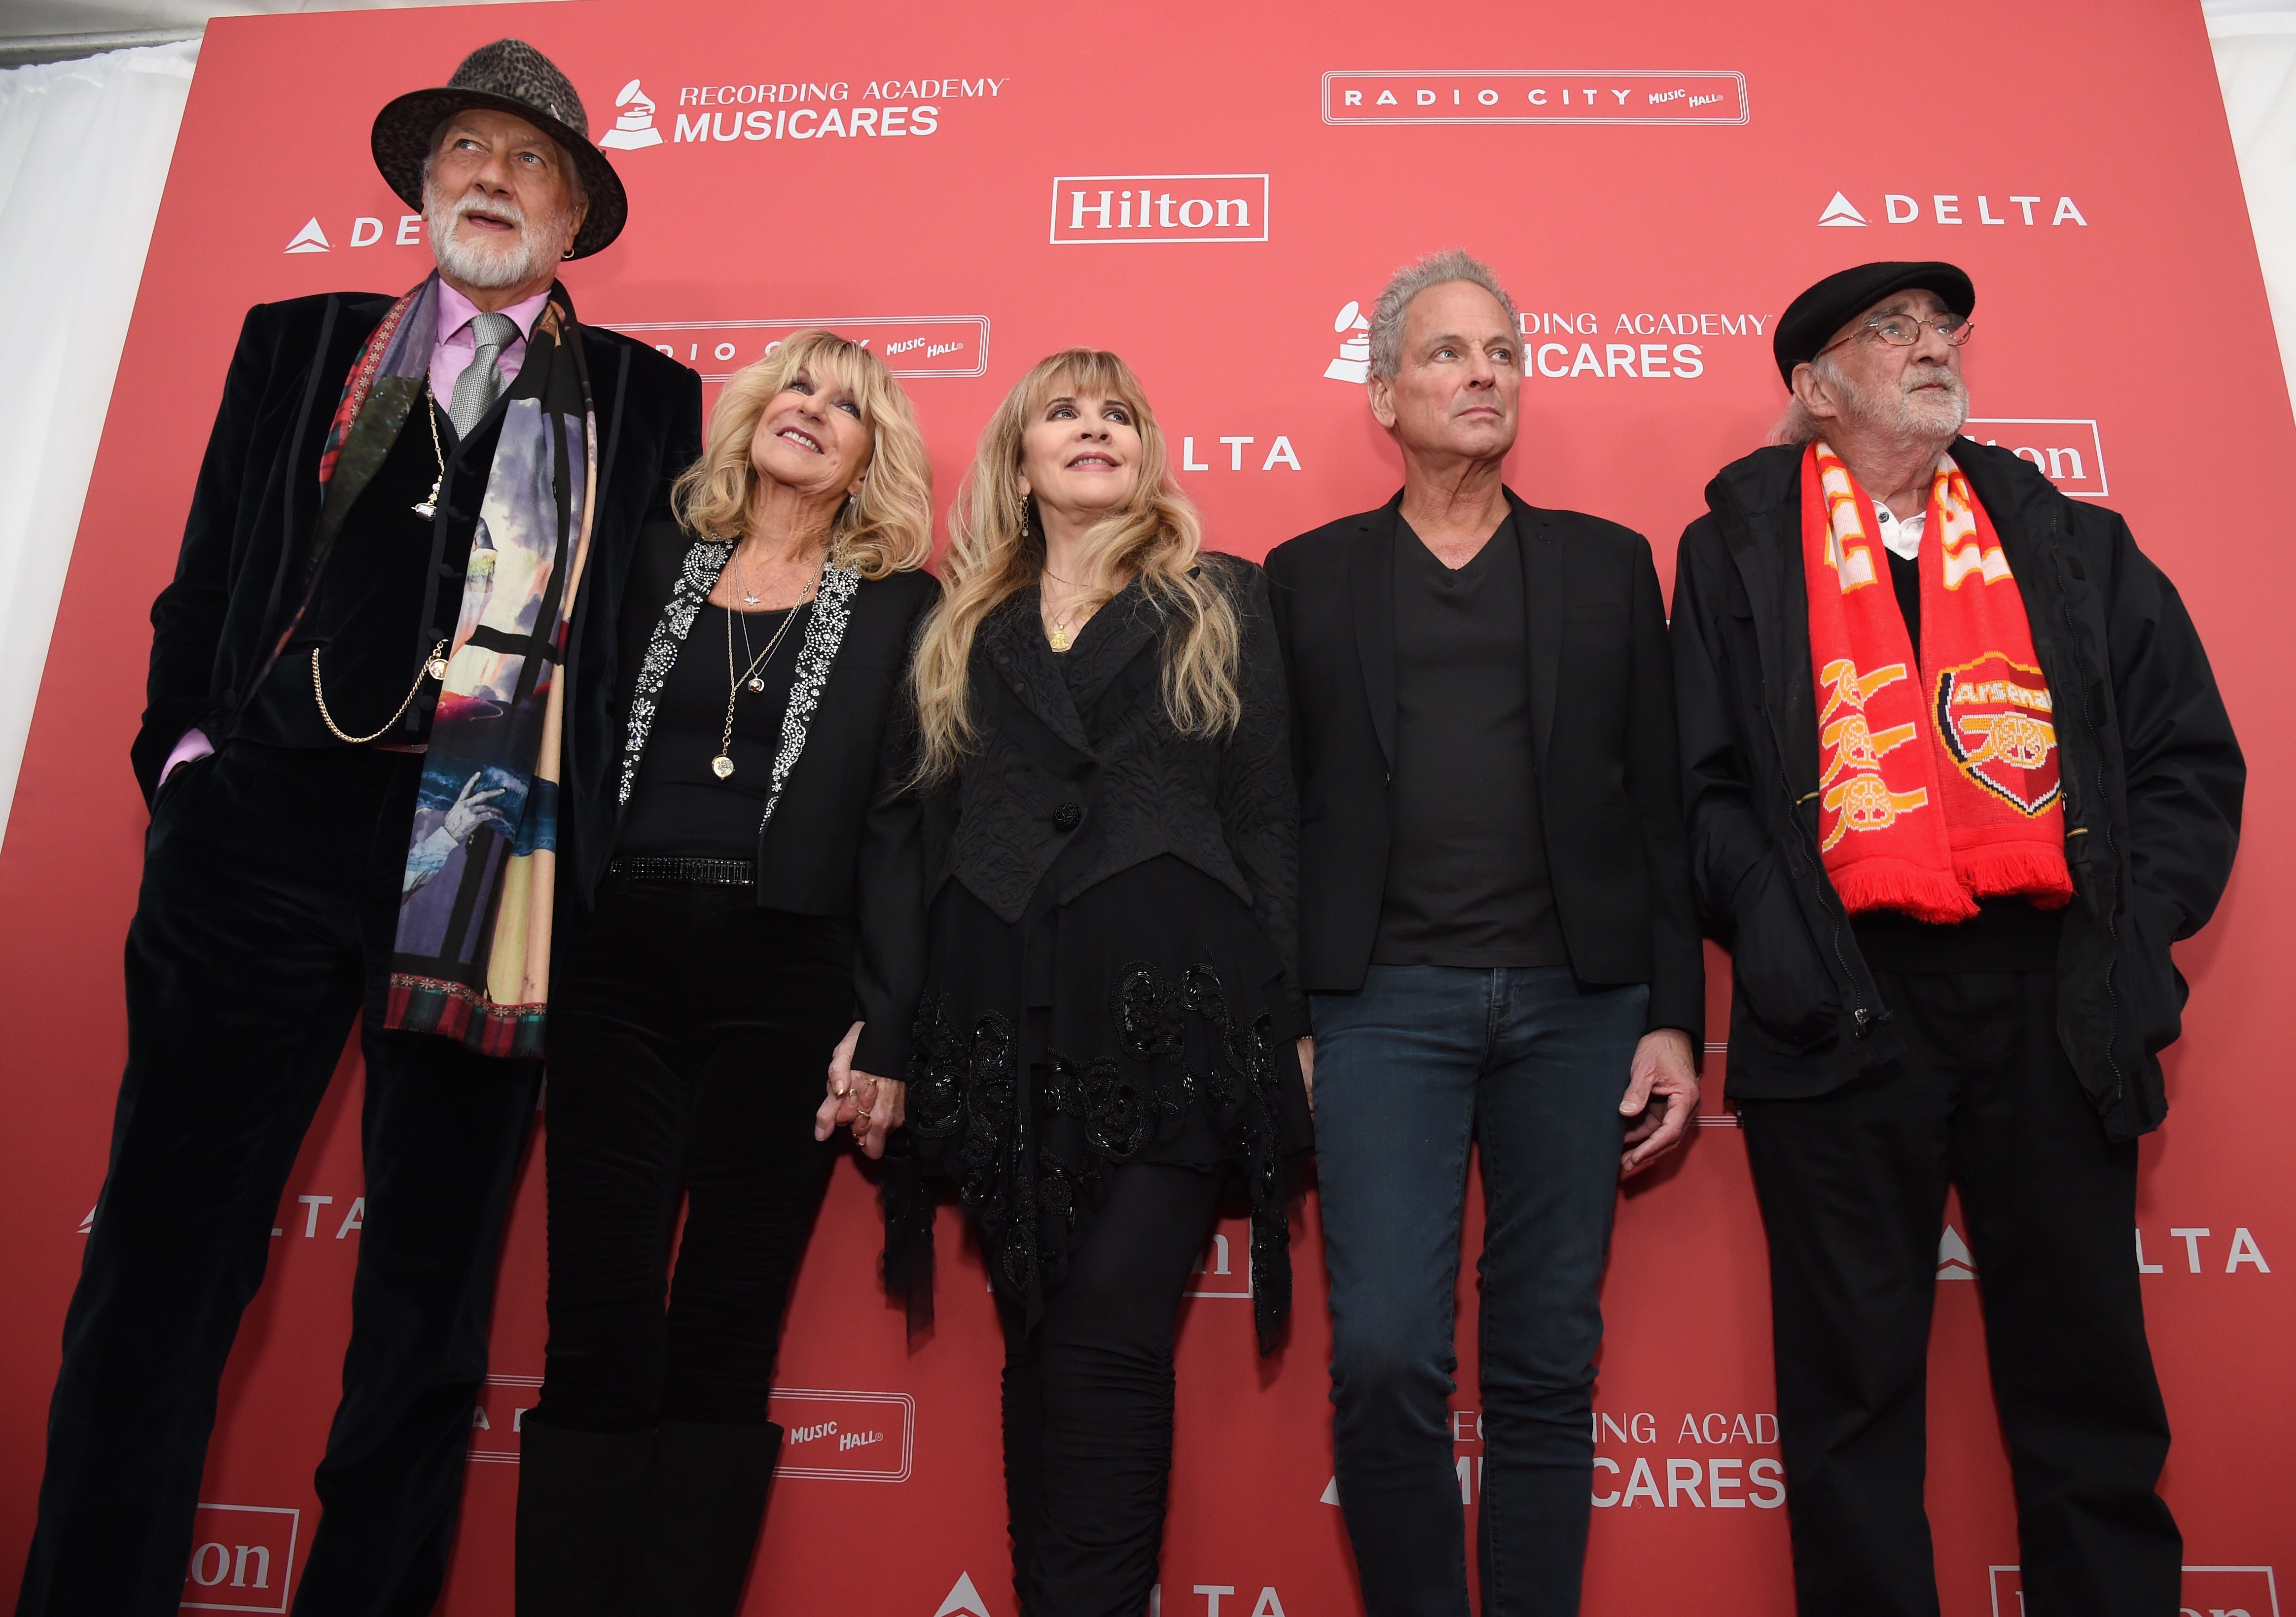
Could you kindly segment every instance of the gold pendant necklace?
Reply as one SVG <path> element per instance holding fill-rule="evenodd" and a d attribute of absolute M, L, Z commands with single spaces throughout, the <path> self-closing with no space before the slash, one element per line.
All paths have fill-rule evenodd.
<path fill-rule="evenodd" d="M 763 652 L 757 655 L 745 671 L 736 674 L 733 642 L 734 610 L 726 607 L 726 640 L 729 694 L 719 753 L 710 759 L 709 766 L 715 777 L 722 781 L 733 776 L 736 767 L 730 755 L 738 693 L 745 682 L 753 691 L 763 691 L 762 668 L 772 657 L 795 621 L 798 611 L 818 593 L 819 575 L 803 598 L 788 608 L 781 625 Z M 745 641 L 747 638 L 746 620 L 742 626 Z"/>
<path fill-rule="evenodd" d="M 438 464 L 438 474 L 428 495 L 412 507 L 414 513 L 426 520 L 434 519 L 442 489 L 445 469 L 442 447 L 437 428 L 437 413 L 434 396 L 426 379 L 425 396 L 426 412 Z"/>
<path fill-rule="evenodd" d="M 1072 637 L 1064 627 L 1054 625 L 1047 628 L 1047 639 L 1051 649 L 1056 652 L 1064 652 L 1071 648 Z"/>

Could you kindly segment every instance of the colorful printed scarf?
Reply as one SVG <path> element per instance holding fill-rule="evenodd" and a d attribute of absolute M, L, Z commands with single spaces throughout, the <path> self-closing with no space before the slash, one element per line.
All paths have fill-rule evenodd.
<path fill-rule="evenodd" d="M 529 336 L 525 363 L 503 403 L 501 428 L 485 488 L 414 813 L 385 1020 L 386 1027 L 439 1033 L 495 1057 L 541 1055 L 549 961 L 563 686 L 556 677 L 588 549 L 594 510 L 597 429 L 578 328 L 563 289 L 554 285 Z M 308 576 L 316 584 L 345 519 L 422 398 L 435 337 L 439 282 L 435 274 L 398 301 L 379 324 L 348 378 L 321 456 L 323 502 Z"/>
<path fill-rule="evenodd" d="M 1890 908 L 1930 923 L 1956 924 L 1975 917 L 1980 898 L 2022 894 L 2041 909 L 2058 909 L 2071 898 L 2051 692 L 2038 665 L 2023 606 L 1995 528 L 1950 455 L 1939 458 L 1919 556 L 1922 645 L 1915 656 L 1887 572 L 1874 505 L 1846 465 L 1821 441 L 1807 450 L 1801 473 L 1806 579 L 1821 749 L 1820 842 L 1825 868 L 1850 913 Z"/>

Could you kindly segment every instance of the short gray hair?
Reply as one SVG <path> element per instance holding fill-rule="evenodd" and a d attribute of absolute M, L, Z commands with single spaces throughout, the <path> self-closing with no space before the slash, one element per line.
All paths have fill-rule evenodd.
<path fill-rule="evenodd" d="M 1460 248 L 1435 252 L 1397 270 L 1375 302 L 1370 323 L 1370 373 L 1390 379 L 1397 374 L 1403 328 L 1408 308 L 1420 294 L 1437 285 L 1464 282 L 1487 290 L 1506 312 L 1511 331 L 1519 323 L 1516 306 L 1491 268 Z"/>

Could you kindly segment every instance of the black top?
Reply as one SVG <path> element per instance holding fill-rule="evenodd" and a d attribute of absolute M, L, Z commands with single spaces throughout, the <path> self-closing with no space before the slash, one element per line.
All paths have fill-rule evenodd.
<path fill-rule="evenodd" d="M 1473 557 L 1456 571 L 1444 564 L 1399 517 L 1395 551 L 1396 764 L 1389 790 L 1392 832 L 1381 915 L 1371 959 L 1377 963 L 1474 968 L 1538 967 L 1568 964 L 1541 843 L 1529 690 L 1525 584 L 1512 513 Z"/>
<path fill-rule="evenodd" d="M 1870 911 L 1852 918 L 1853 931 L 1868 964 L 1877 970 L 1917 974 L 2051 970 L 2054 964 L 2062 911 L 2043 911 L 2024 899 L 2013 896 L 1980 900 L 1980 915 L 1963 924 L 1947 926 L 1926 923 L 1893 911 Z M 1888 553 L 1893 590 L 1918 661 L 1921 649 L 1921 600 L 1918 560 Z"/>
<path fill-rule="evenodd" d="M 1558 925 L 1576 976 L 1593 984 L 1649 984 L 1648 1027 L 1677 1027 L 1698 1038 L 1704 1021 L 1704 969 L 1681 805 L 1681 778 L 1664 600 L 1646 541 L 1624 527 L 1583 513 L 1534 508 L 1508 493 L 1523 584 L 1529 688 L 1544 851 Z M 1310 992 L 1354 992 L 1361 987 L 1377 931 L 1391 847 L 1390 779 L 1397 753 L 1396 553 L 1401 496 L 1382 509 L 1344 518 L 1275 548 L 1266 565 L 1292 695 L 1292 754 L 1300 784 L 1300 933 L 1303 983 Z"/>
<path fill-rule="evenodd" d="M 2169 948 L 2208 921 L 2230 873 L 2240 828 L 2245 766 L 2196 632 L 2173 586 L 2142 552 L 2119 514 L 2064 494 L 2022 458 L 1963 438 L 1950 450 L 1992 520 L 2023 602 L 2038 665 L 2061 699 L 2054 714 L 2064 780 L 2068 861 L 2077 897 L 2059 916 L 2057 1035 L 2071 1068 L 2114 1139 L 2153 1128 L 2166 1108 L 2157 1051 L 2177 1038 L 2184 995 Z M 1894 1060 L 1904 1047 L 1820 860 L 1814 828 L 1820 760 L 1802 548 L 1800 447 L 1763 448 L 1722 470 L 1705 490 L 1710 511 L 1689 527 L 1679 548 L 1671 633 L 1693 862 L 1708 923 L 1734 954 L 1727 1088 L 1733 1098 L 1795 1098 L 1826 1093 Z"/>
<path fill-rule="evenodd" d="M 1308 1028 L 1295 979 L 1292 892 L 1297 815 L 1289 765 L 1283 680 L 1259 568 L 1206 553 L 1201 570 L 1226 592 L 1239 617 L 1242 723 L 1225 738 L 1177 734 L 1162 699 L 1165 617 L 1136 579 L 1087 621 L 1065 655 L 1046 647 L 1036 591 L 1024 591 L 987 616 L 976 637 L 969 688 L 980 738 L 952 785 L 929 794 L 928 954 L 907 1066 L 865 1069 L 908 1079 L 908 1131 L 925 1172 L 952 1177 L 979 1227 L 996 1289 L 1034 1314 L 1103 1202 L 1113 1170 L 1144 1160 L 1238 1172 L 1252 1208 L 1251 1296 L 1263 1348 L 1289 1305 L 1283 1161 L 1310 1147 L 1313 1127 L 1293 1041 Z M 929 1242 L 930 1205 L 898 1195 L 888 1176 L 889 1281 L 905 1286 L 906 1241 Z"/>
<path fill-rule="evenodd" d="M 616 846 L 619 856 L 682 856 L 755 861 L 758 837 L 799 648 L 803 642 L 810 605 L 776 610 L 740 613 L 710 604 L 698 615 L 657 698 L 655 715 Z M 732 747 L 733 774 L 720 780 L 711 767 L 724 737 L 728 683 L 727 636 L 731 630 L 734 671 L 746 670 L 787 622 L 787 629 L 769 658 L 737 687 Z"/>
<path fill-rule="evenodd" d="M 1205 551 L 1199 565 L 1227 593 L 1242 629 L 1236 678 L 1243 706 L 1240 723 L 1224 737 L 1185 736 L 1175 728 L 1160 694 L 1165 617 L 1137 579 L 1103 605 L 1065 656 L 1047 649 L 1035 590 L 1021 592 L 986 616 L 977 632 L 967 682 L 980 741 L 952 782 L 922 796 L 923 897 L 929 904 L 947 880 L 961 881 L 1002 920 L 1018 923 L 1033 902 L 1068 904 L 1092 886 L 1165 853 L 1176 856 L 1228 889 L 1250 911 L 1283 962 L 1286 1032 L 1306 1031 L 1296 985 L 1298 803 L 1291 769 L 1284 676 L 1260 568 L 1232 557 Z"/>

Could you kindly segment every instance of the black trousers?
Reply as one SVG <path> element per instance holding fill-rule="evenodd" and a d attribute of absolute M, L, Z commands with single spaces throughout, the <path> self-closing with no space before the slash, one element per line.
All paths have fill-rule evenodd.
<path fill-rule="evenodd" d="M 1133 1164 L 1112 1174 L 1105 1202 L 1060 1281 L 1047 1291 L 1036 1329 L 1024 1328 L 1022 1307 L 998 1295 L 1007 1346 L 1003 1396 L 1007 1493 L 1018 1599 L 1023 1617 L 1142 1617 L 1156 1578 L 1170 1463 L 1174 1394 L 1173 1345 L 1177 1307 L 1211 1228 L 1218 1185 L 1217 1172 L 1178 1165 Z"/>
<path fill-rule="evenodd" d="M 487 1058 L 437 1037 L 379 1032 L 420 756 L 348 748 L 279 750 L 237 742 L 171 776 L 156 806 L 125 959 L 129 1050 L 103 1187 L 66 1323 L 35 1535 L 21 1588 L 19 1617 L 171 1617 L 179 1605 L 219 1382 L 241 1317 L 262 1281 L 286 1180 L 354 1020 L 361 1016 L 366 1074 L 362 1135 L 365 1190 L 342 1394 L 315 1483 L 324 1510 L 293 1607 L 301 1617 L 417 1617 L 435 1605 L 447 1564 L 464 1473 L 472 1407 L 484 1379 L 499 1236 L 536 1104 L 539 1064 Z"/>
<path fill-rule="evenodd" d="M 1908 1045 L 1905 1059 L 1820 1098 L 1741 1102 L 1744 1135 L 1769 1243 L 1780 1420 L 1800 1617 L 1935 1617 L 1939 1607 L 1924 1502 L 1926 1361 L 1947 1182 L 1958 1183 L 1980 1289 L 1996 1403 L 2013 1465 L 2027 1617 L 2174 1617 L 2178 1609 L 2182 1539 L 2156 1488 L 2169 1433 L 2145 1335 L 2133 1251 L 2136 1147 L 2109 1141 L 2058 1044 L 2051 974 L 1880 975 L 1879 988 Z"/>
<path fill-rule="evenodd" d="M 570 1430 L 618 1433 L 673 1421 L 763 1424 L 786 1297 L 824 1192 L 836 1146 L 812 1138 L 830 1056 L 853 1018 L 851 923 L 758 910 L 752 890 L 608 881 L 592 914 L 562 916 L 554 977 L 545 1146 L 549 1180 L 549 1333 L 539 1415 Z M 688 1207 L 671 1285 L 665 1278 L 681 1199 Z"/>

